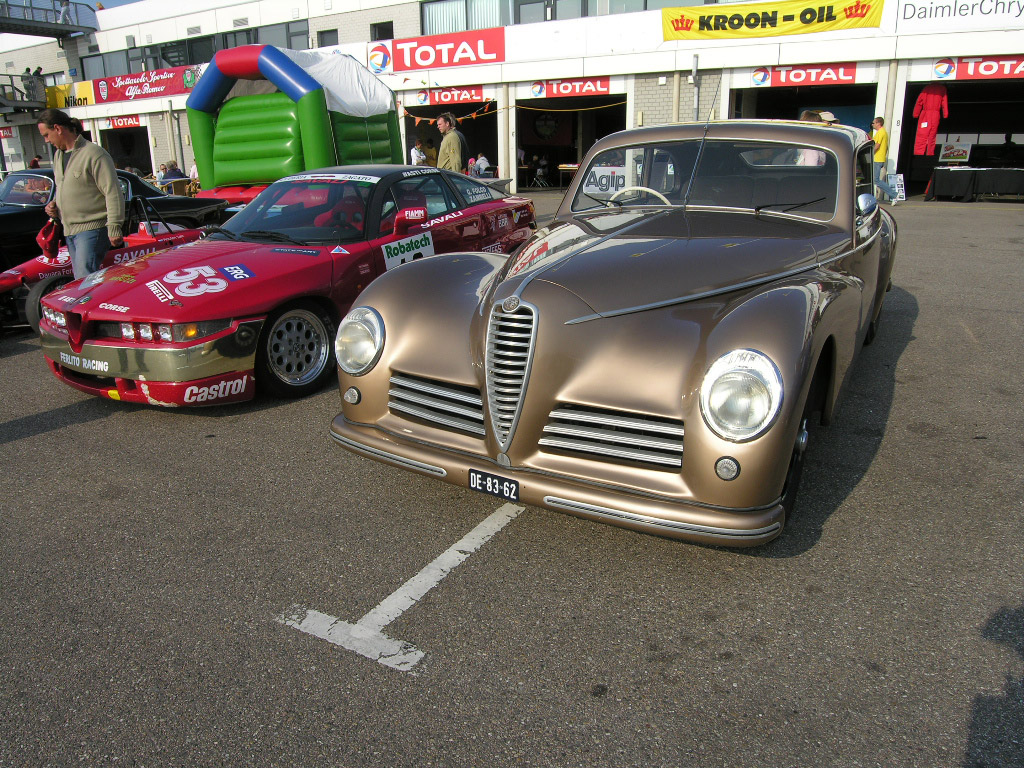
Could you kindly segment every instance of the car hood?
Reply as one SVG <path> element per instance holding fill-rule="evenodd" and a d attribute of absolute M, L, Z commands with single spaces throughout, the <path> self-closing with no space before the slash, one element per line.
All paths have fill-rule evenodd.
<path fill-rule="evenodd" d="M 114 320 L 137 319 L 155 322 L 199 321 L 262 312 L 278 303 L 283 295 L 306 292 L 326 292 L 330 287 L 332 265 L 329 248 L 272 243 L 233 242 L 222 240 L 201 240 L 156 254 L 146 254 L 131 262 L 98 271 L 47 297 L 46 303 L 55 308 L 84 314 L 93 320 Z"/>
<path fill-rule="evenodd" d="M 830 224 L 783 216 L 745 212 L 661 210 L 613 211 L 577 216 L 542 229 L 505 267 L 501 298 L 518 289 L 517 281 L 543 280 L 560 286 L 586 302 L 600 316 L 612 315 L 738 289 L 808 269 L 849 246 L 849 234 Z"/>

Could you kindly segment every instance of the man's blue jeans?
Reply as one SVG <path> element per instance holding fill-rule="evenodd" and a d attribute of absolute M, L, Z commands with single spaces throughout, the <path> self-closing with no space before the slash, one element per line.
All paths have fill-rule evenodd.
<path fill-rule="evenodd" d="M 66 235 L 67 243 L 73 269 L 74 277 L 78 279 L 98 270 L 104 257 L 111 247 L 106 226 L 73 235 Z"/>
<path fill-rule="evenodd" d="M 895 200 L 898 196 L 897 190 L 891 185 L 887 183 L 885 170 L 886 166 L 886 162 L 873 162 L 876 177 L 875 182 L 879 189 L 887 195 L 890 201 Z"/>

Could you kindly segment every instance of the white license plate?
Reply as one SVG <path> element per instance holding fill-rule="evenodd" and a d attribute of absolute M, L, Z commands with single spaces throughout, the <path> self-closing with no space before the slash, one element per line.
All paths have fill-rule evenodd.
<path fill-rule="evenodd" d="M 519 501 L 519 482 L 473 469 L 469 469 L 469 489 L 489 494 L 506 500 Z"/>

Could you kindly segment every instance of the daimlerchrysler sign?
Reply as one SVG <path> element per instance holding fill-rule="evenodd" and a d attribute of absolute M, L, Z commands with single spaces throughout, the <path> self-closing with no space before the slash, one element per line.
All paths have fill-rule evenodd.
<path fill-rule="evenodd" d="M 950 33 L 974 31 L 1024 29 L 1024 0 L 901 0 L 898 10 L 897 34 Z"/>

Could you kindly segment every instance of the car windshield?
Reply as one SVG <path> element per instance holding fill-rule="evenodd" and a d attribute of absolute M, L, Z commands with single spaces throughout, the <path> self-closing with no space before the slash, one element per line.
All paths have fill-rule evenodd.
<path fill-rule="evenodd" d="M 28 174 L 8 175 L 0 185 L 0 202 L 14 205 L 43 206 L 48 202 L 54 183 L 52 179 L 46 176 Z"/>
<path fill-rule="evenodd" d="M 701 139 L 608 149 L 595 155 L 584 171 L 572 205 L 574 211 L 623 206 L 677 206 L 720 207 L 759 211 L 771 211 L 829 221 L 835 214 L 838 189 L 838 160 L 832 152 L 816 147 L 767 141 L 731 140 L 707 140 L 701 149 Z"/>
<path fill-rule="evenodd" d="M 223 230 L 252 240 L 279 240 L 283 242 L 316 243 L 329 243 L 362 240 L 368 198 L 377 178 L 337 174 L 329 176 L 287 178 L 272 184 L 223 226 Z"/>

